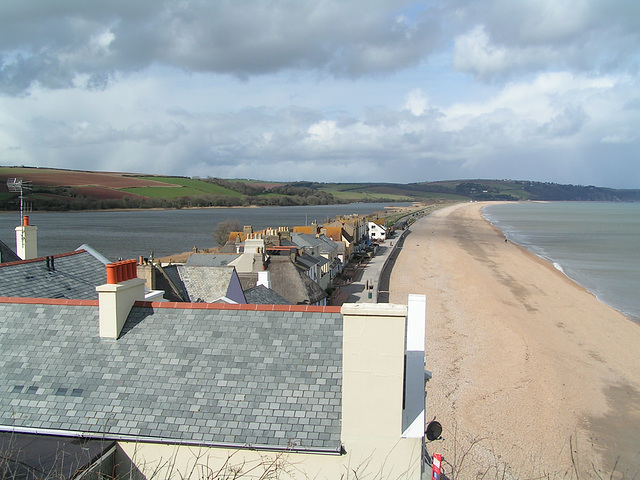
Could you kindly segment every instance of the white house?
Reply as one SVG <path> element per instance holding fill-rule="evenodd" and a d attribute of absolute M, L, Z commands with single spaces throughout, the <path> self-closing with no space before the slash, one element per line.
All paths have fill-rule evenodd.
<path fill-rule="evenodd" d="M 369 237 L 372 242 L 382 242 L 386 240 L 387 232 L 386 228 L 383 226 L 371 221 L 368 222 Z"/>

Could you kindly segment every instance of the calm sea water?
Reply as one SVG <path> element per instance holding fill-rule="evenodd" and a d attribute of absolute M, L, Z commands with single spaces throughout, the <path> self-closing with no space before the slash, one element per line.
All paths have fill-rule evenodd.
<path fill-rule="evenodd" d="M 154 251 L 155 258 L 191 250 L 195 245 L 199 248 L 207 248 L 215 246 L 212 234 L 217 223 L 229 219 L 236 219 L 242 225 L 251 225 L 256 229 L 283 226 L 306 225 L 315 220 L 321 223 L 338 215 L 355 213 L 364 215 L 384 210 L 386 203 L 357 203 L 341 205 L 286 207 L 235 208 L 119 211 L 73 212 L 33 212 L 29 214 L 30 224 L 38 227 L 38 255 L 43 256 L 69 252 L 86 243 L 111 260 L 122 258 L 136 258 L 140 255 L 147 257 Z M 20 213 L 0 213 L 0 240 L 15 250 L 15 227 L 19 225 Z M 395 205 L 411 205 L 404 203 Z"/>
<path fill-rule="evenodd" d="M 640 321 L 640 203 L 553 202 L 549 203 L 525 203 L 492 205 L 484 208 L 484 216 L 493 224 L 502 230 L 508 239 L 528 249 L 539 256 L 551 262 L 569 277 L 596 295 L 598 299 L 615 308 L 633 320 Z"/>

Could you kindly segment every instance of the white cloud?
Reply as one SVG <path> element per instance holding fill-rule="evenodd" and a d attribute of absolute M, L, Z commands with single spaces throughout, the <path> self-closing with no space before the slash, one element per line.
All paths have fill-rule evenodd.
<path fill-rule="evenodd" d="M 476 26 L 473 30 L 456 38 L 454 46 L 454 66 L 463 71 L 477 72 L 481 76 L 486 76 L 504 70 L 509 62 L 507 58 L 508 54 L 507 50 L 501 46 L 492 45 L 490 39 L 483 26 Z"/>
<path fill-rule="evenodd" d="M 310 140 L 317 142 L 324 142 L 332 140 L 335 135 L 337 131 L 336 126 L 336 121 L 331 121 L 323 120 L 310 126 L 307 131 L 310 136 Z"/>
<path fill-rule="evenodd" d="M 410 111 L 413 115 L 418 116 L 422 115 L 427 109 L 429 102 L 423 91 L 420 89 L 413 89 L 407 94 L 404 109 Z"/>

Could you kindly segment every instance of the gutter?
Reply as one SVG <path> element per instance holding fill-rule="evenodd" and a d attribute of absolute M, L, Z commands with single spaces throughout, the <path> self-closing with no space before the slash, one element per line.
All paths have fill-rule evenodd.
<path fill-rule="evenodd" d="M 182 440 L 159 437 L 149 437 L 143 436 L 87 432 L 26 427 L 21 427 L 0 425 L 0 431 L 5 432 L 40 435 L 60 436 L 77 438 L 136 443 L 153 443 L 167 445 L 219 448 L 273 452 L 281 452 L 322 455 L 333 455 L 338 456 L 347 454 L 342 445 L 337 449 L 333 448 L 275 446 L 255 444 L 227 443 L 222 442 L 187 440 Z"/>

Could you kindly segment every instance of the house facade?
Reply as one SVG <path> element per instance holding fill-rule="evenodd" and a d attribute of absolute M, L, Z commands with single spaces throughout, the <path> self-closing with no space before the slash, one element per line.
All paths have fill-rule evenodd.
<path fill-rule="evenodd" d="M 338 244 L 324 234 L 307 234 L 294 232 L 291 236 L 291 240 L 294 244 L 303 249 L 308 254 L 321 261 L 319 279 L 317 281 L 323 289 L 330 286 L 332 280 L 341 270 L 342 265 L 338 257 Z"/>
<path fill-rule="evenodd" d="M 371 242 L 384 242 L 387 237 L 387 229 L 382 225 L 372 221 L 369 221 L 368 224 L 369 238 Z"/>

